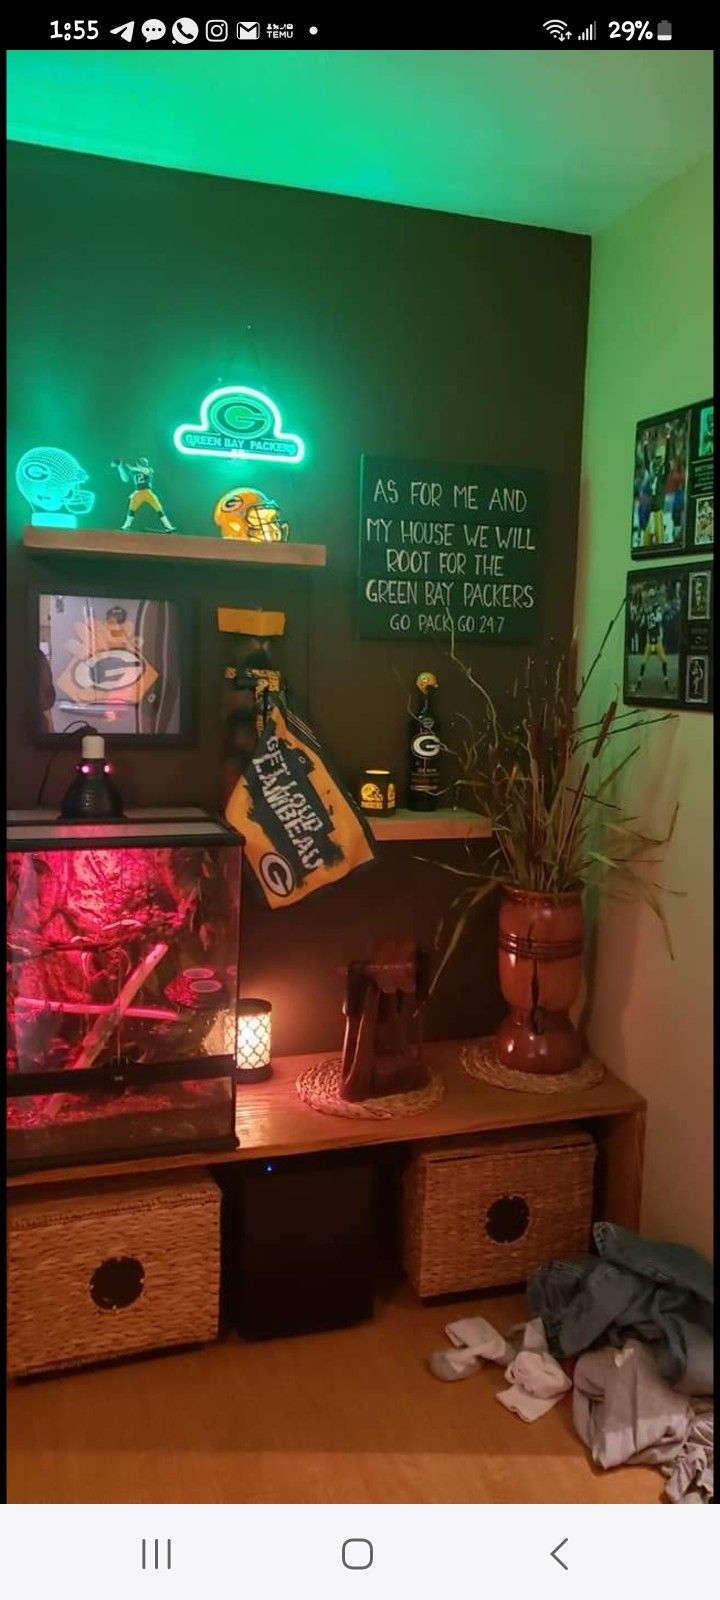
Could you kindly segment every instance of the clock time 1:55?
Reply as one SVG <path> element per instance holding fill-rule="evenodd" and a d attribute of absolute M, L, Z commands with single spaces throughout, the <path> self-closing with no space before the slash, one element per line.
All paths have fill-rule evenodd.
<path fill-rule="evenodd" d="M 60 21 L 56 19 L 50 22 L 50 37 L 54 40 L 67 42 L 72 39 L 78 40 L 85 39 L 96 39 L 99 35 L 98 20 L 92 20 Z"/>

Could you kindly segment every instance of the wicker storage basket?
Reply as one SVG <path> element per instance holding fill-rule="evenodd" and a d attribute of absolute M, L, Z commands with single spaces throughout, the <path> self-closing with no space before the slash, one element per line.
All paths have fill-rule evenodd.
<path fill-rule="evenodd" d="M 214 1340 L 218 1331 L 220 1271 L 220 1190 L 207 1173 L 131 1181 L 119 1179 L 31 1192 L 21 1198 L 12 1198 L 8 1210 L 8 1374 L 15 1377 L 121 1357 L 144 1350 Z"/>
<path fill-rule="evenodd" d="M 595 1145 L 590 1135 L 580 1131 L 543 1131 L 536 1134 L 487 1135 L 469 1143 L 450 1143 L 416 1147 L 404 1175 L 402 1252 L 405 1271 L 421 1298 L 519 1283 L 547 1259 L 580 1253 L 588 1248 L 592 1216 Z"/>

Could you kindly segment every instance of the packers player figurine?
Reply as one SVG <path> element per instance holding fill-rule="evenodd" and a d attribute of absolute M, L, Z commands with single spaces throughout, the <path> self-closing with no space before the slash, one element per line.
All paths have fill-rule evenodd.
<path fill-rule="evenodd" d="M 126 531 L 133 527 L 135 515 L 141 506 L 147 505 L 158 514 L 163 529 L 168 532 L 177 531 L 166 516 L 163 506 L 152 488 L 153 470 L 147 458 L 140 456 L 134 464 L 115 458 L 110 465 L 117 469 L 122 482 L 133 486 L 128 500 L 127 514 L 121 530 Z"/>

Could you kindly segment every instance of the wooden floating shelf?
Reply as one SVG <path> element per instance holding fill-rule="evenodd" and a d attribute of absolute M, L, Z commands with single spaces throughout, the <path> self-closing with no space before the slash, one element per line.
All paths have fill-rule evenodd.
<path fill-rule="evenodd" d="M 489 819 L 477 813 L 462 809 L 443 808 L 430 812 L 417 812 L 407 809 L 398 809 L 392 816 L 374 819 L 369 818 L 371 829 L 376 839 L 399 842 L 406 841 L 470 839 L 492 837 L 493 828 Z"/>
<path fill-rule="evenodd" d="M 453 1137 L 552 1123 L 585 1122 L 589 1119 L 613 1119 L 602 1142 L 613 1167 L 605 1173 L 598 1214 L 637 1229 L 640 1192 L 643 1097 L 607 1071 L 601 1083 L 589 1089 L 572 1088 L 552 1096 L 508 1090 L 471 1079 L 462 1068 L 462 1041 L 431 1042 L 424 1048 L 428 1063 L 445 1078 L 445 1099 L 422 1114 L 372 1119 L 335 1117 L 315 1110 L 300 1100 L 294 1084 L 300 1072 L 337 1052 L 273 1059 L 272 1076 L 267 1082 L 238 1088 L 236 1126 L 239 1148 L 225 1152 L 194 1151 L 184 1155 L 165 1154 L 107 1162 L 89 1160 L 88 1165 L 36 1171 L 8 1176 L 7 1186 L 14 1189 L 186 1169 L 329 1150 Z"/>
<path fill-rule="evenodd" d="M 23 531 L 23 542 L 26 548 L 47 553 L 136 557 L 257 565 L 269 567 L 326 567 L 326 546 L 319 544 L 281 542 L 255 543 L 250 541 L 230 540 L 211 535 L 205 537 L 181 534 L 144 533 L 113 530 L 69 529 L 26 525 Z"/>

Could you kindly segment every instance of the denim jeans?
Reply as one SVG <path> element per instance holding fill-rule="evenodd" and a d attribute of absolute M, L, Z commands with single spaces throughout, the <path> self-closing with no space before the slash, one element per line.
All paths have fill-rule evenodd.
<path fill-rule="evenodd" d="M 686 1394 L 713 1394 L 713 1298 L 712 1269 L 699 1255 L 683 1246 L 646 1240 L 617 1225 L 601 1222 L 592 1229 L 598 1255 L 551 1263 L 536 1271 L 528 1281 L 528 1298 L 533 1314 L 542 1317 L 550 1351 L 559 1358 L 573 1356 L 604 1343 L 622 1346 L 631 1336 L 651 1346 L 660 1374 L 674 1387 Z"/>

